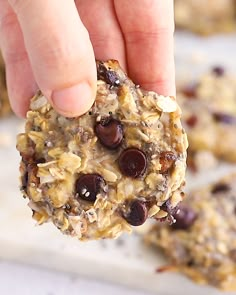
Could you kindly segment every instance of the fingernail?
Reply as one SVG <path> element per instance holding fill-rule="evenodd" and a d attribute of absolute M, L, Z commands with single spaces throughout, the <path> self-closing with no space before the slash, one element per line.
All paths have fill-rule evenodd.
<path fill-rule="evenodd" d="M 56 91 L 53 91 L 51 98 L 54 106 L 57 111 L 67 116 L 78 116 L 83 114 L 89 110 L 93 103 L 93 95 L 91 87 L 88 83 L 84 82 L 73 86 L 71 87 Z"/>

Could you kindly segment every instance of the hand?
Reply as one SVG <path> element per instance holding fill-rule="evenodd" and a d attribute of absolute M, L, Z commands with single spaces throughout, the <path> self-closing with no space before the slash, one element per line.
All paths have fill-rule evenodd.
<path fill-rule="evenodd" d="M 87 111 L 93 103 L 96 92 L 96 74 L 95 57 L 100 60 L 117 59 L 133 80 L 145 88 L 156 91 L 164 95 L 175 95 L 173 43 L 174 20 L 173 11 L 173 0 L 44 0 L 0 0 L 0 42 L 6 66 L 8 90 L 13 110 L 20 116 L 25 116 L 29 106 L 29 100 L 39 87 L 58 112 L 69 117 L 80 115 Z"/>

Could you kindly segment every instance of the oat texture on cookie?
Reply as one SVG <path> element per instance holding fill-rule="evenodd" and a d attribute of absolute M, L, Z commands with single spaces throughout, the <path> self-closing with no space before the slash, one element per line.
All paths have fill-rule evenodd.
<path fill-rule="evenodd" d="M 146 242 L 150 243 L 163 250 L 172 265 L 195 281 L 202 284 L 209 284 L 225 290 L 236 290 L 236 216 L 235 212 L 236 204 L 236 174 L 233 174 L 213 184 L 195 191 L 189 194 L 185 203 L 181 204 L 178 214 L 175 215 L 176 221 L 171 227 L 163 223 L 156 224 L 145 237 Z"/>
<path fill-rule="evenodd" d="M 166 218 L 172 220 L 172 215 L 177 205 L 183 198 L 183 189 L 185 174 L 187 141 L 185 132 L 181 125 L 180 119 L 181 113 L 175 98 L 162 96 L 150 91 L 143 90 L 132 82 L 121 69 L 117 61 L 112 60 L 105 62 L 97 62 L 97 96 L 94 104 L 88 112 L 81 117 L 67 118 L 60 115 L 55 111 L 40 91 L 31 100 L 30 110 L 27 115 L 25 133 L 18 135 L 17 148 L 21 154 L 22 160 L 20 166 L 22 189 L 23 195 L 29 198 L 29 205 L 33 212 L 33 216 L 40 224 L 50 220 L 64 233 L 85 240 L 105 238 L 115 238 L 123 232 L 130 232 L 133 226 L 138 226 L 144 223 L 149 216 L 158 219 Z"/>

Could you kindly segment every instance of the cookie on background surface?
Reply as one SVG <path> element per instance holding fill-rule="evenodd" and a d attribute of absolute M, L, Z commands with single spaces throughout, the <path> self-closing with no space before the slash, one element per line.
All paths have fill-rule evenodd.
<path fill-rule="evenodd" d="M 188 135 L 189 145 L 189 165 L 199 170 L 218 164 L 216 160 L 223 160 L 235 163 L 236 161 L 236 110 L 236 77 L 228 73 L 221 67 L 217 66 L 207 73 L 202 75 L 199 79 L 178 86 L 177 94 L 178 100 L 182 110 L 182 119 L 185 130 Z"/>
<path fill-rule="evenodd" d="M 145 91 L 131 81 L 121 69 L 118 62 L 112 60 L 107 62 L 97 62 L 98 81 L 97 86 L 97 96 L 94 104 L 90 110 L 81 117 L 73 118 L 66 118 L 56 113 L 43 95 L 39 92 L 31 101 L 31 110 L 28 112 L 25 133 L 19 135 L 17 147 L 22 157 L 20 169 L 22 182 L 22 192 L 30 200 L 29 205 L 33 211 L 33 216 L 40 224 L 50 220 L 64 233 L 71 235 L 83 240 L 106 238 L 115 238 L 125 231 L 130 231 L 132 226 L 138 226 L 144 223 L 148 217 L 154 217 L 160 219 L 167 217 L 171 219 L 176 206 L 182 199 L 186 165 L 187 138 L 180 121 L 181 112 L 174 98 L 161 96 L 151 91 Z"/>
<path fill-rule="evenodd" d="M 164 252 L 171 265 L 168 269 L 174 269 L 185 274 L 195 281 L 202 284 L 210 284 L 216 287 L 226 290 L 236 290 L 236 198 L 236 174 L 233 174 L 213 184 L 188 194 L 186 201 L 181 204 L 179 211 L 175 214 L 176 222 L 171 226 L 164 223 L 157 223 L 145 237 L 145 241 L 149 244 L 156 246 Z"/>
<path fill-rule="evenodd" d="M 175 0 L 175 19 L 176 27 L 179 28 L 195 32 L 203 35 L 207 35 L 215 33 L 223 33 L 232 32 L 236 31 L 236 1 L 234 0 Z"/>

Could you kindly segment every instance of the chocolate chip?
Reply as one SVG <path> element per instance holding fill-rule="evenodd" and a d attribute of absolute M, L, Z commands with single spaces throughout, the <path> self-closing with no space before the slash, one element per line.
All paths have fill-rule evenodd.
<path fill-rule="evenodd" d="M 85 174 L 81 176 L 80 176 L 76 182 L 75 189 L 77 195 L 82 199 L 90 202 L 94 202 L 96 199 L 97 195 L 101 190 L 102 185 L 106 184 L 105 183 L 104 179 L 98 174 Z"/>
<path fill-rule="evenodd" d="M 110 117 L 109 118 L 105 120 L 101 120 L 100 122 L 96 124 L 95 128 L 95 132 L 101 144 L 110 149 L 114 149 L 118 147 L 121 143 L 123 138 L 123 128 L 120 122 L 120 121 L 114 119 Z"/>
<path fill-rule="evenodd" d="M 112 86 L 116 86 L 116 87 L 120 86 L 120 81 L 116 73 L 113 71 L 108 70 L 106 73 L 105 77 L 105 81 Z"/>
<path fill-rule="evenodd" d="M 218 113 L 213 113 L 213 117 L 216 122 L 221 122 L 227 124 L 236 124 L 236 117 L 228 114 L 222 113 L 216 112 Z"/>
<path fill-rule="evenodd" d="M 134 226 L 139 226 L 143 224 L 146 220 L 148 215 L 148 210 L 146 205 L 145 202 L 138 200 L 136 200 L 132 202 L 130 206 L 130 210 L 127 216 L 125 216 L 125 218 L 129 224 L 133 225 Z"/>
<path fill-rule="evenodd" d="M 198 119 L 196 115 L 194 115 L 190 116 L 190 117 L 185 120 L 187 121 L 185 121 L 188 126 L 191 127 L 195 127 L 198 121 Z"/>
<path fill-rule="evenodd" d="M 216 66 L 212 68 L 212 72 L 217 76 L 220 77 L 224 75 L 225 71 L 223 67 L 219 66 Z"/>
<path fill-rule="evenodd" d="M 161 168 L 160 173 L 165 173 L 169 170 L 170 170 L 176 160 L 176 156 L 173 152 L 167 151 L 166 152 L 162 152 L 160 153 L 160 157 L 159 162 L 160 160 Z"/>
<path fill-rule="evenodd" d="M 183 230 L 187 229 L 191 227 L 195 221 L 197 217 L 197 214 L 193 211 L 194 210 L 186 205 L 181 205 L 180 204 L 179 209 L 174 215 L 175 220 L 176 218 L 176 222 L 172 224 L 172 228 L 175 229 L 179 230 L 179 229 Z"/>
<path fill-rule="evenodd" d="M 118 76 L 116 72 L 106 68 L 102 63 L 98 63 L 97 71 L 98 79 L 103 80 L 108 84 L 116 87 L 120 86 L 120 81 Z"/>
<path fill-rule="evenodd" d="M 198 84 L 194 82 L 194 83 L 187 84 L 186 86 L 181 89 L 182 92 L 186 97 L 191 98 L 196 98 L 197 94 L 197 88 Z"/>
<path fill-rule="evenodd" d="M 214 185 L 211 191 L 212 194 L 223 193 L 229 191 L 230 189 L 229 185 L 228 185 L 224 183 L 219 183 L 215 185 Z"/>
<path fill-rule="evenodd" d="M 143 175 L 145 173 L 147 166 L 147 162 L 146 155 L 141 150 L 134 148 L 129 148 L 125 150 L 124 150 L 120 156 L 119 159 L 119 166 L 121 171 L 124 175 L 129 177 L 136 178 Z"/>
<path fill-rule="evenodd" d="M 165 202 L 165 204 L 164 202 L 160 208 L 162 210 L 168 213 L 169 216 L 175 215 L 176 213 L 179 209 L 179 207 L 177 206 L 173 207 L 169 199 Z"/>

